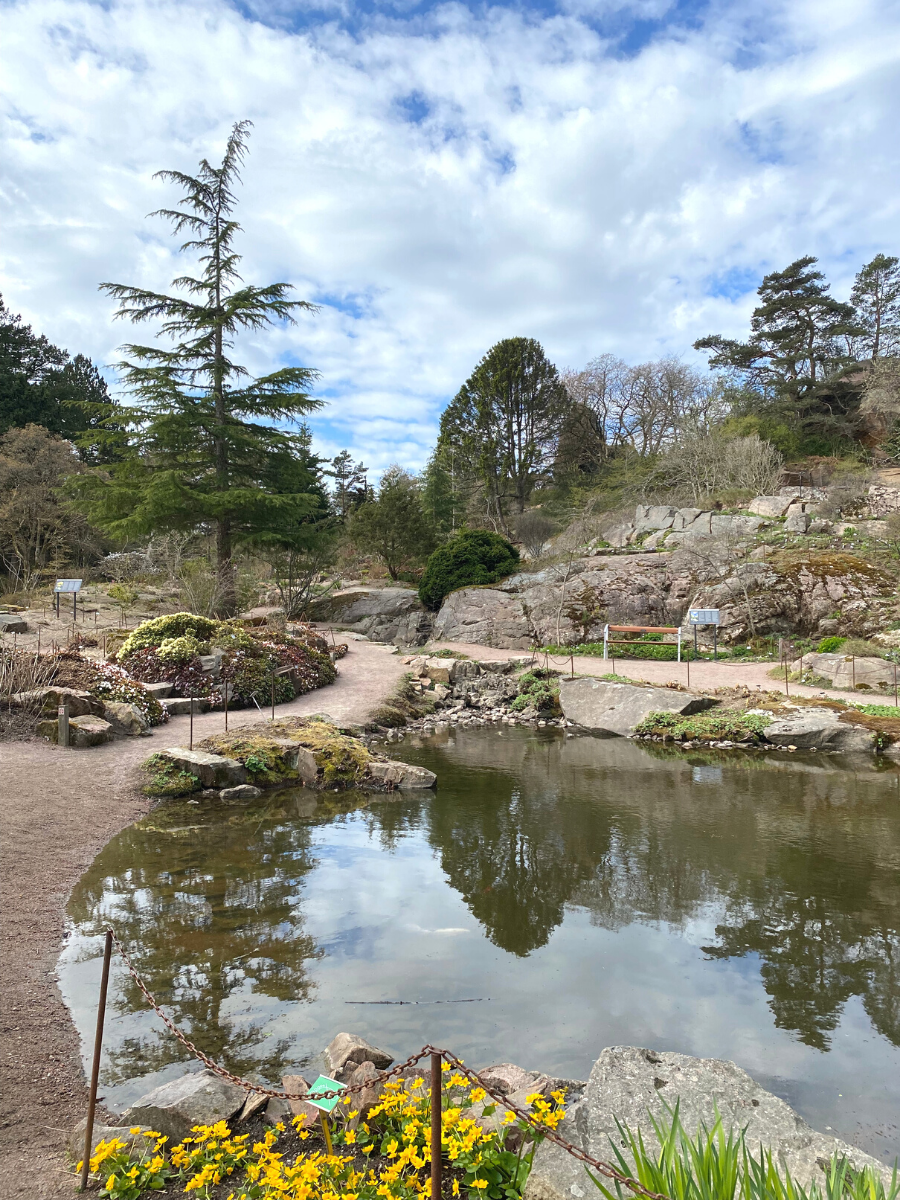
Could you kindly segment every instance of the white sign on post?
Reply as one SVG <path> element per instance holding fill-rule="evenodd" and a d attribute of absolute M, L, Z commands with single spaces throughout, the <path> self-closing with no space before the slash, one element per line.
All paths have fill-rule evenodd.
<path fill-rule="evenodd" d="M 688 615 L 688 623 L 692 625 L 720 625 L 720 610 L 716 609 L 690 609 Z"/>

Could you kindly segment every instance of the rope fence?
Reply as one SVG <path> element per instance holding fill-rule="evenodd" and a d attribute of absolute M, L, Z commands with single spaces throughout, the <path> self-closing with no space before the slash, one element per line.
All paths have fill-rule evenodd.
<path fill-rule="evenodd" d="M 431 1200 L 441 1200 L 441 1094 L 442 1062 L 446 1062 L 493 1100 L 578 1161 L 647 1200 L 670 1200 L 667 1196 L 649 1190 L 637 1180 L 623 1173 L 610 1163 L 592 1156 L 566 1139 L 554 1129 L 541 1125 L 534 1115 L 513 1102 L 503 1093 L 489 1085 L 450 1050 L 428 1044 L 402 1062 L 357 1085 L 344 1085 L 337 1091 L 316 1091 L 315 1100 L 325 1100 L 343 1097 L 376 1087 L 401 1076 L 426 1057 L 431 1059 Z M 106 932 L 96 1035 L 95 1039 L 80 1191 L 85 1191 L 88 1182 L 103 1030 L 111 955 L 114 948 L 149 1006 L 183 1047 L 209 1070 L 248 1093 L 289 1101 L 309 1101 L 309 1093 L 294 1093 L 267 1087 L 239 1077 L 217 1063 L 195 1045 L 161 1008 L 135 968 L 113 929 L 109 927 Z"/>

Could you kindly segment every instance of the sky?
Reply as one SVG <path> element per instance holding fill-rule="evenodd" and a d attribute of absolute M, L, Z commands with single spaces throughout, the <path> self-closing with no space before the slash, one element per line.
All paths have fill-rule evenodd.
<path fill-rule="evenodd" d="M 705 333 L 744 336 L 760 278 L 805 254 L 817 255 L 839 299 L 847 297 L 855 272 L 877 252 L 899 253 L 900 1 L 880 0 L 520 0 L 508 3 L 407 0 L 0 0 L 0 85 L 3 104 L 0 155 L 0 287 L 8 305 L 56 343 L 91 356 L 115 383 L 116 347 L 135 336 L 96 285 L 111 280 L 162 290 L 188 267 L 165 222 L 145 214 L 177 201 L 177 191 L 153 176 L 161 167 L 193 172 L 201 158 L 220 159 L 231 124 L 246 117 L 254 123 L 239 199 L 241 270 L 248 283 L 289 282 L 320 311 L 240 342 L 238 358 L 260 373 L 293 363 L 320 371 L 314 393 L 328 404 L 311 422 L 316 450 L 328 457 L 347 447 L 377 473 L 393 462 L 420 469 L 436 436 L 440 412 L 490 346 L 505 336 L 534 336 L 561 370 L 610 351 L 634 363 L 669 353 L 702 363 L 690 346 Z"/>

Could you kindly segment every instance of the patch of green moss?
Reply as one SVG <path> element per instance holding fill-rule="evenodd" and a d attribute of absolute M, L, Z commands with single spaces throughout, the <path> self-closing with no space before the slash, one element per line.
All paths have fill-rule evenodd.
<path fill-rule="evenodd" d="M 355 786 L 366 773 L 372 757 L 366 747 L 360 740 L 342 732 L 333 724 L 325 720 L 314 718 L 308 719 L 288 717 L 276 722 L 269 728 L 280 736 L 288 737 L 313 753 L 324 784 L 328 786 Z"/>
<path fill-rule="evenodd" d="M 412 674 L 405 674 L 398 683 L 394 691 L 383 704 L 372 711 L 367 728 L 381 727 L 398 728 L 410 721 L 431 713 L 435 707 L 435 696 L 426 691 L 419 692 L 412 684 Z"/>
<path fill-rule="evenodd" d="M 235 759 L 244 766 L 256 786 L 270 787 L 297 779 L 298 773 L 285 762 L 283 749 L 270 737 L 248 730 L 237 731 L 210 736 L 199 744 L 200 749 Z"/>
<path fill-rule="evenodd" d="M 141 768 L 146 778 L 143 790 L 146 795 L 156 797 L 173 797 L 186 795 L 201 790 L 201 784 L 199 778 L 191 773 L 180 770 L 172 761 L 160 754 L 153 754 L 143 763 Z"/>

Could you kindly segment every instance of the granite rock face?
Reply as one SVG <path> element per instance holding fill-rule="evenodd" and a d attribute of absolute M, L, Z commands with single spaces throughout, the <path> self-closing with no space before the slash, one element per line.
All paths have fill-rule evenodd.
<path fill-rule="evenodd" d="M 153 1131 L 150 1126 L 138 1126 L 138 1133 L 131 1133 L 133 1125 L 109 1126 L 95 1120 L 92 1130 L 91 1155 L 95 1153 L 100 1142 L 117 1139 L 125 1144 L 129 1158 L 139 1158 L 148 1148 L 155 1146 L 155 1139 L 145 1138 L 142 1134 Z M 81 1161 L 83 1157 L 87 1122 L 84 1116 L 70 1132 L 67 1139 L 67 1148 L 73 1160 Z"/>
<path fill-rule="evenodd" d="M 400 790 L 417 790 L 433 788 L 436 784 L 437 775 L 425 768 L 396 761 L 374 761 L 369 764 L 368 775 L 377 782 L 392 785 Z"/>
<path fill-rule="evenodd" d="M 583 1099 L 570 1107 L 559 1131 L 563 1137 L 598 1159 L 609 1161 L 611 1154 L 610 1138 L 618 1138 L 616 1118 L 633 1129 L 640 1128 L 648 1148 L 658 1148 L 648 1116 L 648 1110 L 658 1119 L 668 1118 L 663 1102 L 672 1107 L 678 1099 L 683 1127 L 692 1135 L 702 1121 L 712 1128 L 718 1111 L 725 1127 L 746 1128 L 748 1145 L 755 1150 L 761 1144 L 771 1148 L 796 1181 L 806 1187 L 811 1180 L 824 1178 L 817 1160 L 829 1160 L 833 1154 L 845 1155 L 856 1170 L 868 1165 L 889 1179 L 890 1173 L 883 1164 L 835 1137 L 816 1132 L 785 1102 L 764 1089 L 732 1062 L 631 1047 L 613 1047 L 603 1050 L 593 1067 Z M 593 1200 L 598 1194 L 582 1164 L 548 1141 L 539 1146 L 524 1191 L 524 1200 Z"/>
<path fill-rule="evenodd" d="M 313 620 L 332 623 L 372 639 L 410 646 L 423 645 L 431 633 L 432 617 L 421 603 L 415 590 L 401 587 L 350 589 L 333 593 L 310 604 L 309 615 Z"/>
<path fill-rule="evenodd" d="M 168 1136 L 171 1144 L 183 1140 L 196 1124 L 212 1124 L 220 1120 L 227 1120 L 242 1108 L 247 1094 L 243 1089 L 221 1078 L 208 1069 L 182 1076 L 153 1090 L 130 1106 L 122 1116 L 123 1124 L 144 1124 Z"/>
<path fill-rule="evenodd" d="M 688 715 L 713 707 L 718 702 L 711 698 L 664 688 L 603 681 L 590 677 L 579 677 L 573 680 L 560 679 L 560 704 L 566 719 L 588 730 L 617 735 L 627 734 L 651 712 L 669 712 Z"/>

